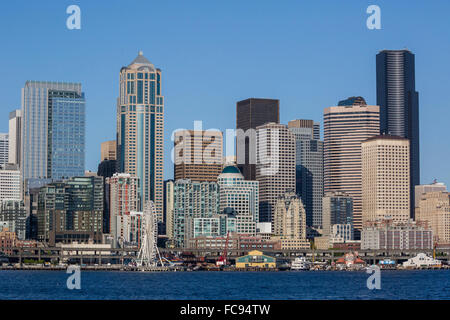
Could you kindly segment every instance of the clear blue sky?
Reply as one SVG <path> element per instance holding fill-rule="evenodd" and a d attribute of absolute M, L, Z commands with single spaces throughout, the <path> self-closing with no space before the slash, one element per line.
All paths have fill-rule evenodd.
<path fill-rule="evenodd" d="M 187 1 L 98 1 L 54 0 L 50 1 L 8 1 L 1 4 L 0 17 L 1 48 L 0 53 L 0 132 L 6 132 L 8 127 L 8 113 L 21 105 L 20 91 L 26 80 L 80 81 L 87 98 L 87 169 L 96 171 L 100 156 L 100 142 L 115 138 L 116 102 L 120 67 L 130 63 L 141 49 L 148 59 L 163 71 L 163 93 L 165 97 L 165 178 L 172 177 L 173 169 L 170 160 L 170 133 L 176 128 L 192 128 L 194 120 L 203 120 L 205 128 L 235 128 L 235 102 L 249 97 L 280 98 L 282 123 L 298 117 L 322 121 L 323 108 L 337 104 L 338 100 L 354 95 L 362 95 L 369 104 L 376 104 L 375 55 L 379 50 L 408 48 L 416 54 L 416 87 L 420 95 L 421 179 L 424 184 L 435 178 L 450 185 L 450 62 L 450 4 L 448 0 L 421 1 L 403 0 L 277 1 L 273 0 Z M 82 30 L 67 30 L 66 25 L 66 7 L 72 4 L 80 5 L 82 15 Z M 366 8 L 372 4 L 381 6 L 382 30 L 367 30 L 366 25 Z"/>

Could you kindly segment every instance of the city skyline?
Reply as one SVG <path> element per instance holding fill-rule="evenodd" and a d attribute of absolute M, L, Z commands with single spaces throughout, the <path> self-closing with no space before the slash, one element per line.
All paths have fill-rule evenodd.
<path fill-rule="evenodd" d="M 236 102 L 249 97 L 266 97 L 280 100 L 280 122 L 286 125 L 289 120 L 303 118 L 321 122 L 323 109 L 332 105 L 345 96 L 359 95 L 365 97 L 368 104 L 376 105 L 375 55 L 383 49 L 401 49 L 406 45 L 416 56 L 416 89 L 420 94 L 421 122 L 421 183 L 429 183 L 435 178 L 449 185 L 450 175 L 446 161 L 449 151 L 437 144 L 436 136 L 448 136 L 444 117 L 436 118 L 435 114 L 445 114 L 448 104 L 439 92 L 445 92 L 445 76 L 450 67 L 429 60 L 442 61 L 449 47 L 434 37 L 424 40 L 421 36 L 434 29 L 441 13 L 432 5 L 423 10 L 418 4 L 410 4 L 405 8 L 399 4 L 379 3 L 383 13 L 383 30 L 370 31 L 365 26 L 365 5 L 350 5 L 345 11 L 336 4 L 326 4 L 341 16 L 333 17 L 330 10 L 323 12 L 308 5 L 286 4 L 274 8 L 268 3 L 261 4 L 259 13 L 249 18 L 255 26 L 263 26 L 263 21 L 270 12 L 278 22 L 283 13 L 287 22 L 279 24 L 268 36 L 280 54 L 271 49 L 266 53 L 258 51 L 240 52 L 227 61 L 220 50 L 224 48 L 220 40 L 225 39 L 228 44 L 239 45 L 249 40 L 254 45 L 263 45 L 266 39 L 259 30 L 255 30 L 247 23 L 238 23 L 234 28 L 242 28 L 243 35 L 232 41 L 223 30 L 225 18 L 231 18 L 235 21 L 250 10 L 251 6 L 244 4 L 242 10 L 233 18 L 231 8 L 222 8 L 223 17 L 214 22 L 216 5 L 211 5 L 212 15 L 203 21 L 211 24 L 213 31 L 219 31 L 205 52 L 218 54 L 212 58 L 207 56 L 198 45 L 212 34 L 200 28 L 203 24 L 187 18 L 176 25 L 188 27 L 177 36 L 164 23 L 158 40 L 164 39 L 163 45 L 142 41 L 115 52 L 110 50 L 104 39 L 98 38 L 99 32 L 105 32 L 105 40 L 112 39 L 116 25 L 109 31 L 102 25 L 103 19 L 115 17 L 121 9 L 116 2 L 109 16 L 99 17 L 101 6 L 80 1 L 79 5 L 83 11 L 83 25 L 81 31 L 69 31 L 64 25 L 66 3 L 61 3 L 60 13 L 50 10 L 46 3 L 35 7 L 43 19 L 36 29 L 41 33 L 43 29 L 55 37 L 64 36 L 60 43 L 64 54 L 57 50 L 53 53 L 39 46 L 34 50 L 27 50 L 26 37 L 34 36 L 36 31 L 31 30 L 31 35 L 24 34 L 38 21 L 28 15 L 23 26 L 18 26 L 16 35 L 25 37 L 20 44 L 6 34 L 7 52 L 2 53 L 3 59 L 2 67 L 8 72 L 11 53 L 22 62 L 21 68 L 14 67 L 11 78 L 1 80 L 0 85 L 4 97 L 0 115 L 6 119 L 9 113 L 20 106 L 20 89 L 27 80 L 81 82 L 86 96 L 87 127 L 86 136 L 86 168 L 95 172 L 100 159 L 99 149 L 101 142 L 115 139 L 114 112 L 118 87 L 117 70 L 132 59 L 139 50 L 143 50 L 148 59 L 160 67 L 164 74 L 164 94 L 169 99 L 165 113 L 165 174 L 164 179 L 172 177 L 173 171 L 169 153 L 173 144 L 170 140 L 171 132 L 177 128 L 191 129 L 194 120 L 203 120 L 205 128 L 234 128 L 234 110 Z M 275 64 L 274 76 L 279 80 L 265 83 L 258 79 L 266 72 L 262 66 L 271 55 Z M 193 43 L 187 47 L 181 60 L 169 51 L 175 46 L 186 45 L 185 32 L 199 31 L 193 37 Z M 345 53 L 327 50 L 336 46 L 336 41 L 344 47 L 350 41 L 365 41 L 365 46 Z M 320 23 L 314 22 L 321 39 L 300 32 L 320 14 L 325 16 Z M 432 14 L 434 19 L 427 25 L 413 26 L 410 18 Z M 293 41 L 286 35 L 275 41 L 280 32 L 287 30 L 298 30 L 298 38 Z M 231 67 L 244 70 L 230 85 Z M 94 74 L 86 68 L 90 58 L 99 67 Z M 123 32 L 140 25 L 139 18 L 127 24 Z M 350 77 L 349 66 L 354 66 L 362 76 Z M 200 99 L 193 94 L 193 89 L 200 86 L 204 94 Z M 8 3 L 7 7 L 16 15 L 21 16 L 18 7 Z M 336 31 L 327 29 L 338 21 L 345 23 Z M 0 123 L 0 132 L 7 132 L 8 121 Z M 343 35 L 348 28 L 355 28 L 351 38 Z M 321 94 L 322 81 L 326 81 L 326 94 Z M 186 107 L 190 111 L 187 116 L 178 116 Z M 99 116 L 107 118 L 99 126 L 96 120 Z M 301 51 L 305 43 L 310 44 L 311 50 Z M 2 21 L 16 26 L 6 15 Z M 290 7 L 298 10 L 292 13 L 284 11 Z M 230 86 L 224 94 L 224 80 Z M 57 66 L 66 61 L 68 68 Z M 188 75 L 194 77 L 194 81 L 186 81 Z M 163 14 L 152 26 L 167 16 Z M 319 57 L 309 60 L 313 53 Z M 162 11 L 167 5 L 158 5 Z M 32 60 L 34 53 L 40 59 Z M 343 76 L 345 81 L 336 81 Z M 87 40 L 86 47 L 80 45 Z M 312 74 L 314 67 L 318 74 Z M 75 50 L 67 50 L 69 45 Z M 326 49 L 319 53 L 316 49 Z"/>

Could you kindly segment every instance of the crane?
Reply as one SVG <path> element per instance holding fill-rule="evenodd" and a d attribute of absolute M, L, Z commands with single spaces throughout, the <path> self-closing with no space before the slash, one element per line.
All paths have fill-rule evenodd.
<path fill-rule="evenodd" d="M 229 239 L 229 230 L 227 233 L 227 237 L 226 239 L 224 251 L 222 255 L 223 256 L 220 256 L 216 263 L 217 266 L 224 266 L 228 264 L 227 254 L 227 250 Z"/>

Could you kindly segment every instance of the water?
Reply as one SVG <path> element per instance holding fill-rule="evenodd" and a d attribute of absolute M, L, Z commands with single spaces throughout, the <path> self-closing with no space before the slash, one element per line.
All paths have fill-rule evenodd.
<path fill-rule="evenodd" d="M 450 299 L 450 270 L 381 271 L 381 290 L 369 290 L 365 284 L 370 275 L 363 272 L 336 272 L 328 271 L 306 272 L 177 272 L 158 273 L 81 271 L 81 290 L 68 290 L 65 284 L 69 275 L 62 271 L 0 271 L 0 299 L 159 299 L 198 299 L 203 300 L 232 299 L 270 299 L 274 300 L 305 299 Z"/>

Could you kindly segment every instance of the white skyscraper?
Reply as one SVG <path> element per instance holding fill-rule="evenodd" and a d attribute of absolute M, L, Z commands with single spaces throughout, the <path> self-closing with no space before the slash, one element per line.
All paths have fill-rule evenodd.
<path fill-rule="evenodd" d="M 21 110 L 17 110 L 10 112 L 9 117 L 9 163 L 16 164 L 20 165 L 20 158 L 21 140 L 22 118 L 21 114 Z"/>

